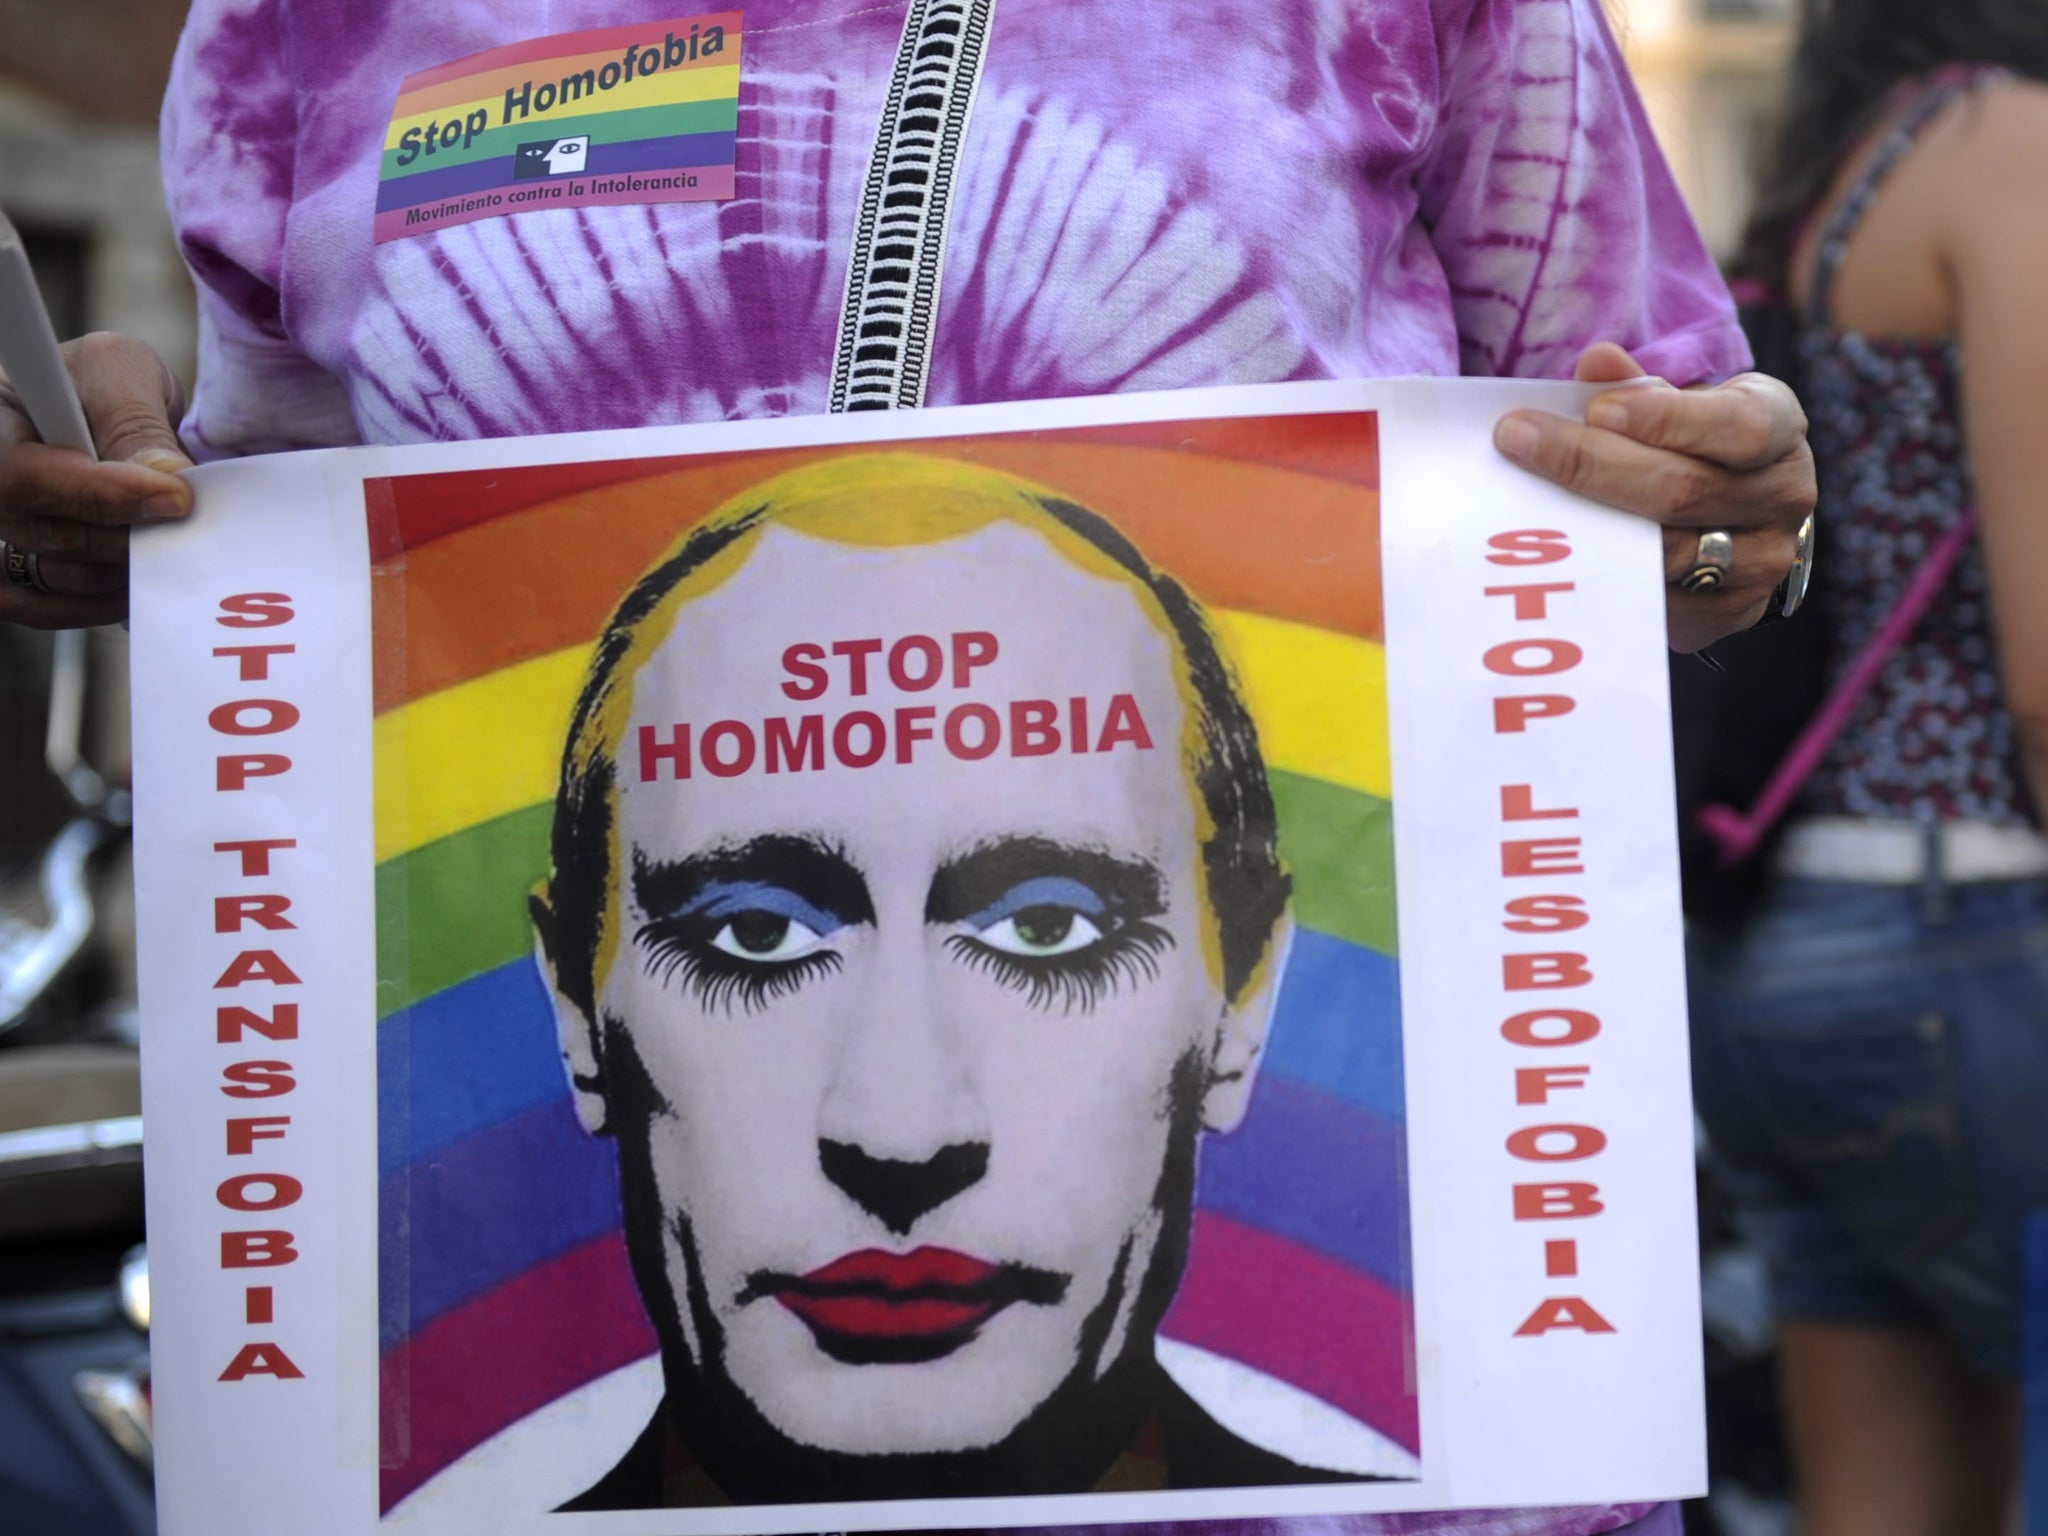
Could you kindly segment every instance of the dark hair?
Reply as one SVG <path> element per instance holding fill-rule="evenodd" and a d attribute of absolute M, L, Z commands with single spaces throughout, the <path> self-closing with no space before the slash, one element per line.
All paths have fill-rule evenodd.
<path fill-rule="evenodd" d="M 1761 177 L 1757 201 L 1736 266 L 1744 274 L 1782 293 L 1802 222 L 1823 200 L 1844 158 L 1876 124 L 1894 87 L 1948 65 L 1991 64 L 2034 79 L 2048 80 L 2048 4 L 2041 0 L 1802 0 L 1799 40 L 1790 69 L 1787 106 Z"/>
<path fill-rule="evenodd" d="M 1212 827 L 1201 849 L 1207 892 L 1216 917 L 1224 994 L 1234 1002 L 1260 967 L 1291 895 L 1291 880 L 1279 860 L 1277 815 L 1254 724 L 1201 610 L 1179 582 L 1155 569 L 1123 534 L 1098 514 L 1012 481 L 1021 499 L 1101 553 L 1150 593 L 1171 626 L 1194 689 L 1200 747 L 1188 769 Z M 567 733 L 553 824 L 547 918 L 536 910 L 562 995 L 596 1018 L 594 973 L 611 879 L 611 843 L 615 765 L 610 749 L 592 744 L 596 717 L 616 691 L 631 684 L 618 671 L 632 651 L 635 633 L 680 583 L 773 515 L 768 504 L 709 520 L 634 585 L 615 612 L 598 644 Z"/>

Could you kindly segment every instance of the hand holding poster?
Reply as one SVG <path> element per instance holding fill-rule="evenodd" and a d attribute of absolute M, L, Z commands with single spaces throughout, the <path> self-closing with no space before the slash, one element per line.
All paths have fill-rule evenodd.
<path fill-rule="evenodd" d="M 725 1532 L 1153 1519 L 1667 1497 L 1695 1491 L 1700 1469 L 1690 1170 L 1656 532 L 1517 475 L 1484 445 L 1505 403 L 1573 401 L 1555 385 L 1312 385 L 297 456 L 201 470 L 201 516 L 139 545 L 135 602 L 145 1003 L 157 1025 L 146 1061 L 164 1530 Z"/>

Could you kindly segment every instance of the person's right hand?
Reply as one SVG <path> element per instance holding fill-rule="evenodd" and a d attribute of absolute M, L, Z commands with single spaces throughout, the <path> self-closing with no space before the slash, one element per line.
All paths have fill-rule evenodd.
<path fill-rule="evenodd" d="M 55 448 L 40 442 L 11 384 L 0 373 L 0 541 L 38 557 L 37 571 L 49 592 L 17 585 L 0 573 L 0 618 L 38 628 L 66 628 L 115 622 L 126 616 L 130 527 L 185 517 L 192 507 L 192 492 L 176 472 L 191 467 L 171 424 L 182 411 L 181 392 L 172 372 L 146 345 L 127 337 L 98 332 L 65 344 L 62 349 L 101 460 L 95 464 L 76 450 Z"/>

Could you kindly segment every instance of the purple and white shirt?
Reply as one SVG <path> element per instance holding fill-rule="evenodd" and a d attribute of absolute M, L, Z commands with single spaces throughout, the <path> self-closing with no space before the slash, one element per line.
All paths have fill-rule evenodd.
<path fill-rule="evenodd" d="M 1728 299 L 1657 152 L 1595 0 L 1000 0 L 953 173 L 944 265 L 922 399 L 947 404 L 1285 379 L 1458 373 L 1563 376 L 1585 344 L 1615 339 L 1678 383 L 1722 376 L 1747 364 Z M 201 457 L 330 444 L 468 438 L 824 411 L 861 199 L 906 12 L 904 0 L 760 0 L 745 6 L 734 181 L 729 201 L 529 210 L 374 244 L 380 155 L 405 77 L 520 40 L 676 17 L 678 0 L 198 0 L 163 115 L 166 182 L 184 251 L 200 283 L 203 352 L 187 439 Z"/>
<path fill-rule="evenodd" d="M 1564 377 L 1585 345 L 1613 339 L 1676 383 L 1719 378 L 1748 365 L 1730 302 L 1654 144 L 1595 0 L 1000 0 L 969 82 L 972 110 L 948 158 L 942 265 L 914 399 L 953 404 L 1275 380 L 1465 373 Z M 163 113 L 165 179 L 183 250 L 200 285 L 201 372 L 184 436 L 200 459 L 313 446 L 446 440 L 819 412 L 831 406 L 851 269 L 874 257 L 860 218 L 906 20 L 906 0 L 756 0 L 746 5 L 730 199 L 510 211 L 377 242 L 379 180 L 400 87 L 409 77 L 507 44 L 677 17 L 690 7 L 663 0 L 197 0 Z M 1258 1523 L 1243 1532 L 1589 1536 L 1627 1528 L 1676 1534 L 1675 1511 L 1639 1506 Z"/>

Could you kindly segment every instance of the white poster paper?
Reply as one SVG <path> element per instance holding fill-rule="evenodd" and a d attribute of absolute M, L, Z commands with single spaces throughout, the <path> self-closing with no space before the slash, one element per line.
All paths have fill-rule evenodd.
<path fill-rule="evenodd" d="M 1575 411 L 1584 390 L 1502 381 L 1286 386 L 281 456 L 199 469 L 193 519 L 136 539 L 134 573 L 137 823 L 160 1519 L 166 1531 L 707 1533 L 1008 1526 L 1645 1500 L 1698 1494 L 1704 1481 L 1688 1095 L 1658 532 L 1516 472 L 1490 449 L 1492 423 L 1515 404 Z"/>

